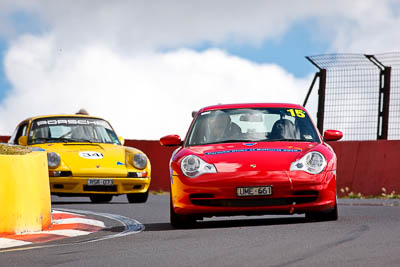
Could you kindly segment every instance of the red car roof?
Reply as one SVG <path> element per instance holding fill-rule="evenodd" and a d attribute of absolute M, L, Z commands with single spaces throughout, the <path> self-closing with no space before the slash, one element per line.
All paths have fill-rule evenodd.
<path fill-rule="evenodd" d="M 205 107 L 199 110 L 199 112 L 202 112 L 210 110 L 227 109 L 248 108 L 268 108 L 266 107 L 275 108 L 280 108 L 284 107 L 285 108 L 289 108 L 304 109 L 304 107 L 300 105 L 296 104 L 282 103 L 242 103 L 238 104 L 224 104 L 216 105 Z"/>

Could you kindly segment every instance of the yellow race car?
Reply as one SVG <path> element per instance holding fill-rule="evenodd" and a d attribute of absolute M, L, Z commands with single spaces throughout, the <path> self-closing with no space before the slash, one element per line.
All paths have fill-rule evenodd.
<path fill-rule="evenodd" d="M 125 139 L 117 136 L 109 123 L 101 118 L 85 115 L 53 115 L 49 116 L 39 116 L 26 119 L 17 126 L 9 141 L 12 144 L 26 145 L 47 151 L 51 194 L 59 196 L 89 196 L 92 203 L 102 203 L 111 201 L 113 196 L 117 195 L 126 194 L 129 203 L 143 203 L 147 201 L 151 179 L 151 168 L 149 159 L 144 153 L 137 149 L 123 146 Z"/>

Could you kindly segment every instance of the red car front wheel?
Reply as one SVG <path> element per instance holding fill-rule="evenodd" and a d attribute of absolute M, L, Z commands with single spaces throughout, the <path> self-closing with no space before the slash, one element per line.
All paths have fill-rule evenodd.
<path fill-rule="evenodd" d="M 170 203 L 170 221 L 171 225 L 175 228 L 188 228 L 194 225 L 196 221 L 195 218 L 189 215 L 184 215 L 176 214 L 173 208 L 172 202 L 172 198 L 171 196 Z"/>

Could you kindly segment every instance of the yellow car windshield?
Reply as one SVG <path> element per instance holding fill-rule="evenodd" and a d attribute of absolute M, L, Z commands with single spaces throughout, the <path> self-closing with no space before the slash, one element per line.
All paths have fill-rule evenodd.
<path fill-rule="evenodd" d="M 112 128 L 106 121 L 100 119 L 92 118 L 61 117 L 55 117 L 53 118 L 45 118 L 37 119 L 32 122 L 30 131 L 29 132 L 28 144 L 54 143 L 67 142 L 109 143 L 120 144 L 119 140 Z"/>

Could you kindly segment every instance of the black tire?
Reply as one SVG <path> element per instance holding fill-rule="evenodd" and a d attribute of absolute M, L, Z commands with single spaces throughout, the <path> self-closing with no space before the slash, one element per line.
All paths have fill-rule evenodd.
<path fill-rule="evenodd" d="M 193 226 L 194 225 L 196 221 L 194 217 L 187 215 L 180 215 L 175 213 L 173 207 L 172 202 L 172 198 L 170 201 L 170 222 L 173 227 L 179 229 L 189 228 Z"/>
<path fill-rule="evenodd" d="M 111 201 L 113 197 L 113 195 L 101 194 L 96 194 L 89 196 L 92 203 L 107 203 Z"/>
<path fill-rule="evenodd" d="M 326 212 L 314 212 L 306 213 L 306 219 L 313 221 L 334 221 L 338 220 L 338 213 L 337 200 L 333 209 Z"/>
<path fill-rule="evenodd" d="M 145 203 L 147 201 L 149 193 L 149 191 L 148 191 L 144 193 L 135 193 L 127 194 L 127 198 L 129 203 Z"/>

